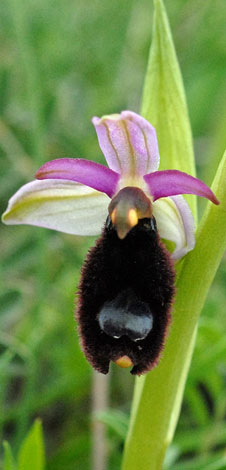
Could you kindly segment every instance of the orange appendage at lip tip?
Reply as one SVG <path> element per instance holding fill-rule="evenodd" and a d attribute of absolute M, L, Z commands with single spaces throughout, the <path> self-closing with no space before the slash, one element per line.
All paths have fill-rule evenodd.
<path fill-rule="evenodd" d="M 127 368 L 133 366 L 133 363 L 129 357 L 125 355 L 126 356 L 121 356 L 121 357 L 114 361 L 114 363 L 122 368 Z"/>

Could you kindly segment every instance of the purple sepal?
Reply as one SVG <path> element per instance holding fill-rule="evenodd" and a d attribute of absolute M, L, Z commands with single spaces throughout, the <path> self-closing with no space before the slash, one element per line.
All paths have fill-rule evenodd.
<path fill-rule="evenodd" d="M 38 170 L 35 176 L 36 178 L 41 180 L 46 179 L 61 179 L 81 183 L 94 189 L 104 193 L 111 197 L 115 194 L 120 176 L 114 171 L 102 165 L 95 162 L 83 159 L 64 158 L 52 160 L 46 163 Z"/>
<path fill-rule="evenodd" d="M 151 173 L 144 175 L 144 179 L 148 186 L 150 193 L 153 197 L 154 201 L 160 198 L 182 194 L 193 194 L 199 196 L 204 197 L 208 199 L 218 206 L 219 202 L 214 194 L 208 186 L 200 180 L 186 173 L 176 170 L 165 170 Z"/>

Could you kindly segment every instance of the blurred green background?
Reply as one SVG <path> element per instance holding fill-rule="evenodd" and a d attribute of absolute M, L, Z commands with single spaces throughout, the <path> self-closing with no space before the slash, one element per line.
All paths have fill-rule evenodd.
<path fill-rule="evenodd" d="M 0 213 L 5 210 L 9 197 L 23 184 L 31 180 L 37 168 L 46 161 L 58 157 L 83 157 L 104 163 L 90 118 L 127 109 L 139 111 L 142 89 L 150 42 L 153 7 L 151 0 L 116 0 L 112 1 L 88 0 L 10 0 L 0 2 Z M 91 369 L 80 351 L 74 320 L 74 299 L 82 262 L 88 249 L 94 242 L 94 238 L 75 237 L 39 228 L 23 226 L 9 227 L 1 225 L 0 346 L 0 436 L 9 441 L 16 454 L 26 433 L 37 416 L 42 418 L 47 456 L 47 470 L 89 470 L 91 442 Z M 210 184 L 225 147 L 226 109 L 226 0 L 165 0 L 185 84 L 193 132 L 198 176 Z M 226 450 L 226 257 L 222 263 L 201 316 L 197 344 L 186 389 L 182 412 L 173 444 L 168 454 L 165 468 L 176 470 L 214 470 L 226 468 L 219 463 Z M 105 417 L 108 427 L 109 470 L 119 469 L 132 392 L 133 379 L 127 371 L 112 366 L 110 392 L 110 410 Z M 199 201 L 201 213 L 205 203 Z"/>

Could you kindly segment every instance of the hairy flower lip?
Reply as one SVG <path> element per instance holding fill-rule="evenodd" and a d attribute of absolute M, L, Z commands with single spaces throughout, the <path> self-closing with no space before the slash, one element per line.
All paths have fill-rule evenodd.
<path fill-rule="evenodd" d="M 172 303 L 175 291 L 174 283 L 175 273 L 172 259 L 169 253 L 161 242 L 154 219 L 141 219 L 124 240 L 119 240 L 115 229 L 108 217 L 100 238 L 89 252 L 83 267 L 79 290 L 79 301 L 76 314 L 83 350 L 91 365 L 100 372 L 106 374 L 110 364 L 125 356 L 129 357 L 133 364 L 131 375 L 141 375 L 157 365 L 163 348 L 171 317 Z M 138 316 L 144 315 L 144 324 L 136 319 L 133 325 L 133 339 L 130 334 L 133 311 Z M 117 315 L 125 308 L 129 315 L 128 322 L 121 318 L 117 325 Z M 153 322 L 150 326 L 146 320 L 149 315 L 153 316 Z M 139 341 L 133 340 L 143 335 L 145 331 L 144 338 Z M 117 336 L 122 333 L 121 337 L 114 338 L 115 331 Z M 106 329 L 105 321 L 109 321 Z"/>

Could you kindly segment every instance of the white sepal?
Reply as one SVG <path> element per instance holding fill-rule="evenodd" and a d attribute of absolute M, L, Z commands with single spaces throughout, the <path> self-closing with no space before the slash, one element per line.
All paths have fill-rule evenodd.
<path fill-rule="evenodd" d="M 50 179 L 42 180 L 36 180 L 24 185 L 17 191 L 9 201 L 8 207 L 2 218 L 3 222 L 10 225 L 19 224 L 25 224 L 38 226 L 76 235 L 96 235 L 100 233 L 108 214 L 107 208 L 110 200 L 107 195 L 84 185 L 63 180 Z"/>

